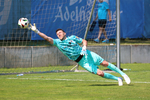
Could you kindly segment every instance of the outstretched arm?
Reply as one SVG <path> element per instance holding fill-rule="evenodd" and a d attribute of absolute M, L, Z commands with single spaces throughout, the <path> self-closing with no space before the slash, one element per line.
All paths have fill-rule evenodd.
<path fill-rule="evenodd" d="M 53 44 L 53 38 L 49 37 L 43 33 L 39 32 L 38 35 L 40 36 L 51 44 Z"/>
<path fill-rule="evenodd" d="M 28 28 L 30 29 L 36 33 L 40 36 L 51 44 L 53 44 L 53 38 L 49 37 L 43 33 L 40 32 L 36 27 L 35 22 L 34 25 L 32 25 L 30 24 L 31 27 Z"/>
<path fill-rule="evenodd" d="M 98 17 L 98 14 L 97 14 L 95 19 L 93 20 L 96 21 Z"/>
<path fill-rule="evenodd" d="M 87 46 L 87 41 L 84 39 L 82 39 L 82 42 L 83 46 Z"/>
<path fill-rule="evenodd" d="M 83 45 L 82 50 L 80 54 L 83 55 L 87 55 L 86 47 L 87 45 L 87 41 L 83 39 L 82 38 L 82 43 Z"/>

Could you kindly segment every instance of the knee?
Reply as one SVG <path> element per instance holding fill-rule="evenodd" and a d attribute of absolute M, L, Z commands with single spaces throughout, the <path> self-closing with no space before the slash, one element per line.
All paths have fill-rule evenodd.
<path fill-rule="evenodd" d="M 110 64 L 106 61 L 103 61 L 101 64 L 102 66 L 106 67 Z"/>
<path fill-rule="evenodd" d="M 97 74 L 99 76 L 104 77 L 104 72 L 98 69 Z"/>

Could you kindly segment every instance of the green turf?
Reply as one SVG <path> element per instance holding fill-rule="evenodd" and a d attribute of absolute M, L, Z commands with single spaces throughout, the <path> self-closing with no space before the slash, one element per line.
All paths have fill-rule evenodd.
<path fill-rule="evenodd" d="M 149 96 L 150 90 L 150 64 L 121 64 L 122 69 L 123 68 L 132 69 L 129 71 L 125 71 L 126 74 L 130 77 L 132 81 L 130 85 L 126 85 L 125 81 L 123 86 L 119 87 L 117 82 L 113 80 L 111 80 L 105 79 L 93 74 L 86 72 L 76 72 L 54 73 L 32 74 L 24 74 L 23 76 L 9 75 L 0 75 L 0 100 L 149 100 L 150 98 L 150 94 Z M 110 73 L 117 76 L 121 76 L 117 73 Z"/>

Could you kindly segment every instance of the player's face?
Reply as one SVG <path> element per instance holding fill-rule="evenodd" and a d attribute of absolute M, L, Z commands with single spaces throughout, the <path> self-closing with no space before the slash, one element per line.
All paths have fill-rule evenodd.
<path fill-rule="evenodd" d="M 62 40 L 66 38 L 66 33 L 61 30 L 59 30 L 59 32 L 58 30 L 56 34 L 59 39 Z"/>
<path fill-rule="evenodd" d="M 99 2 L 103 2 L 103 0 L 99 0 Z"/>

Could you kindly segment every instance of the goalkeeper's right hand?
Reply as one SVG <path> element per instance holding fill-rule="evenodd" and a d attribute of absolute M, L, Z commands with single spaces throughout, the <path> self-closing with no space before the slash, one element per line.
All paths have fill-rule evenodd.
<path fill-rule="evenodd" d="M 86 50 L 86 46 L 83 46 L 81 51 L 80 54 L 83 55 L 88 55 Z"/>
<path fill-rule="evenodd" d="M 28 26 L 29 31 L 31 29 L 33 31 L 38 34 L 41 32 L 36 28 L 35 22 L 33 26 L 31 23 L 29 28 Z"/>

